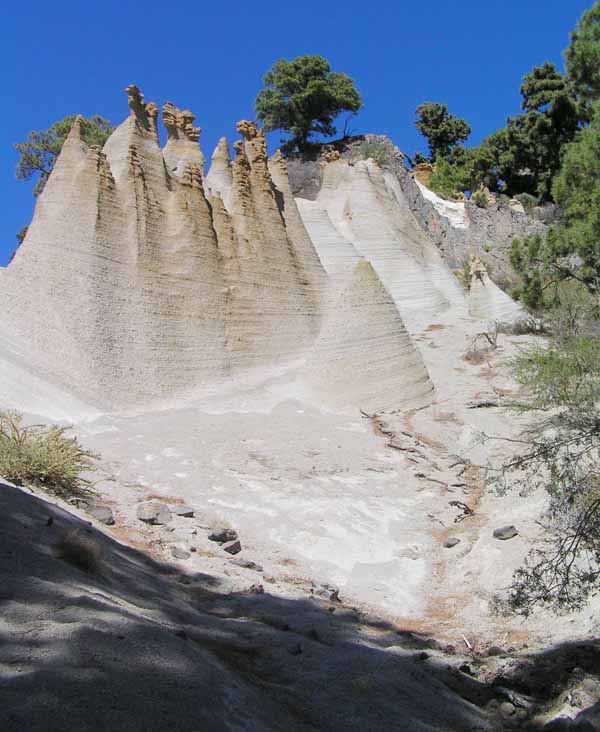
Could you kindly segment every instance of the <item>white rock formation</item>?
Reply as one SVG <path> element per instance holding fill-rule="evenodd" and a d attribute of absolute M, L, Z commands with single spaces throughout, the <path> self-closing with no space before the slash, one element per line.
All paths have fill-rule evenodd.
<path fill-rule="evenodd" d="M 196 164 L 203 172 L 204 164 L 204 157 L 198 143 L 201 131 L 199 127 L 194 127 L 195 115 L 189 110 L 180 110 L 170 102 L 166 102 L 163 107 L 162 114 L 163 123 L 168 135 L 167 143 L 163 151 L 164 160 L 169 170 L 178 175 L 182 175 L 190 163 Z"/>
<path fill-rule="evenodd" d="M 434 389 L 422 360 L 405 327 L 392 298 L 380 281 L 370 262 L 364 261 L 356 265 L 351 279 L 325 323 L 306 365 L 305 380 L 323 403 L 333 406 L 353 405 L 371 413 L 384 411 L 390 412 L 409 407 L 422 406 L 431 402 Z"/>
<path fill-rule="evenodd" d="M 227 208 L 233 180 L 229 147 L 225 137 L 221 137 L 211 157 L 211 165 L 206 178 L 205 183 L 207 191 L 213 194 L 218 194 Z"/>
<path fill-rule="evenodd" d="M 466 229 L 469 225 L 465 204 L 457 201 L 450 201 L 442 198 L 428 188 L 415 177 L 415 182 L 425 199 L 431 202 L 438 213 L 448 219 L 451 225 L 458 229 Z"/>
<path fill-rule="evenodd" d="M 344 237 L 333 224 L 327 211 L 317 202 L 309 201 L 305 199 L 298 199 L 297 204 L 302 216 L 305 225 L 313 241 L 318 243 L 318 253 L 325 270 L 334 283 L 345 283 L 351 276 L 357 263 L 363 259 L 350 240 Z"/>
<path fill-rule="evenodd" d="M 294 200 L 284 159 L 278 153 L 268 161 L 265 134 L 252 122 L 240 121 L 233 162 L 225 139 L 219 141 L 207 179 L 193 114 L 166 102 L 162 117 L 169 139 L 161 150 L 157 128 L 158 108 L 133 85 L 126 89 L 131 114 L 112 134 L 102 150 L 86 145 L 77 119 L 38 203 L 25 240 L 1 278 L 0 358 L 5 390 L 15 388 L 10 374 L 32 373 L 33 393 L 56 402 L 56 395 L 70 394 L 75 401 L 67 410 L 82 415 L 91 409 L 187 398 L 248 369 L 284 369 L 312 354 L 311 381 L 330 385 L 333 402 L 345 401 L 345 389 L 356 390 L 354 403 L 392 409 L 429 398 L 432 385 L 405 328 L 414 336 L 444 316 L 457 322 L 468 318 L 466 299 L 458 283 L 416 221 L 395 176 L 370 160 L 351 164 L 338 158 L 324 164 L 323 185 L 315 202 Z M 521 310 L 484 276 L 475 282 L 469 299 L 470 314 L 479 318 L 505 320 Z"/>
<path fill-rule="evenodd" d="M 335 160 L 324 165 L 322 189 L 314 202 L 302 201 L 299 208 L 326 269 L 336 280 L 348 278 L 353 264 L 358 257 L 370 261 L 382 282 L 389 291 L 410 331 L 419 331 L 438 316 L 452 308 L 457 308 L 457 316 L 466 315 L 466 304 L 464 295 L 454 276 L 442 261 L 437 251 L 423 233 L 409 209 L 406 200 L 392 174 L 381 170 L 373 161 L 359 161 L 354 166 L 343 160 Z"/>
<path fill-rule="evenodd" d="M 164 151 L 159 148 L 156 123 L 158 108 L 145 101 L 135 85 L 127 88 L 131 114 L 115 131 L 101 152 L 82 141 L 79 121 L 74 125 L 37 206 L 25 240 L 3 276 L 1 333 L 8 341 L 11 353 L 21 354 L 22 365 L 95 404 L 110 405 L 159 399 L 192 390 L 210 380 L 246 367 L 281 361 L 302 353 L 313 343 L 320 326 L 320 289 L 324 273 L 298 215 L 288 232 L 277 197 L 286 198 L 285 192 L 277 192 L 268 171 L 264 136 L 252 125 L 240 124 L 246 140 L 239 143 L 233 168 L 232 215 L 221 205 L 210 206 L 203 189 L 202 160 L 191 115 L 166 104 L 165 119 L 170 138 Z"/>
<path fill-rule="evenodd" d="M 492 321 L 510 325 L 525 317 L 526 313 L 520 304 L 516 302 L 493 282 L 489 276 L 486 267 L 478 257 L 472 257 L 471 262 L 471 282 L 468 302 L 470 315 L 478 319 Z"/>

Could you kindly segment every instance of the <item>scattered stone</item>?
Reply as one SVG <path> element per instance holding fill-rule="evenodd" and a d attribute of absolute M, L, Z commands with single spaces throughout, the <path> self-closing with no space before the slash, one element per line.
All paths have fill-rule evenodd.
<path fill-rule="evenodd" d="M 247 591 L 246 590 L 247 594 L 264 594 L 264 586 L 261 584 L 254 584 L 249 587 Z"/>
<path fill-rule="evenodd" d="M 252 561 L 243 559 L 231 559 L 229 562 L 243 568 L 259 572 L 263 572 L 263 567 L 260 565 Z"/>
<path fill-rule="evenodd" d="M 235 541 L 238 537 L 237 532 L 230 528 L 224 527 L 214 529 L 209 535 L 208 539 L 215 542 L 219 543 L 223 543 Z"/>
<path fill-rule="evenodd" d="M 586 692 L 596 693 L 600 692 L 600 682 L 596 679 L 592 677 L 586 677 L 582 683 L 582 687 Z"/>
<path fill-rule="evenodd" d="M 114 525 L 115 523 L 114 515 L 110 507 L 106 506 L 92 504 L 87 506 L 87 513 L 102 524 L 109 525 Z"/>
<path fill-rule="evenodd" d="M 449 537 L 444 543 L 444 547 L 447 548 L 452 548 L 456 546 L 456 545 L 460 543 L 460 539 L 455 537 Z"/>
<path fill-rule="evenodd" d="M 476 397 L 476 398 L 467 402 L 466 405 L 467 409 L 471 409 L 494 408 L 500 406 L 497 398 Z"/>
<path fill-rule="evenodd" d="M 227 543 L 222 544 L 222 549 L 226 552 L 233 555 L 238 554 L 242 549 L 241 543 L 237 540 L 233 541 L 230 541 Z"/>
<path fill-rule="evenodd" d="M 515 715 L 515 706 L 511 703 L 507 701 L 501 703 L 499 708 L 500 714 L 504 717 L 509 717 Z"/>
<path fill-rule="evenodd" d="M 197 547 L 193 546 L 190 546 L 189 548 L 190 552 L 195 553 L 197 552 Z"/>
<path fill-rule="evenodd" d="M 194 517 L 194 510 L 192 507 L 182 504 L 175 504 L 170 507 L 170 512 L 174 515 L 187 518 L 191 518 Z"/>
<path fill-rule="evenodd" d="M 138 505 L 136 515 L 139 520 L 152 525 L 164 525 L 170 523 L 172 518 L 169 508 L 164 504 L 154 501 L 149 501 Z"/>
<path fill-rule="evenodd" d="M 514 706 L 525 709 L 529 709 L 532 707 L 532 703 L 526 698 L 524 696 L 502 686 L 496 686 L 494 689 L 495 693 L 509 702 Z"/>
<path fill-rule="evenodd" d="M 323 597 L 333 602 L 341 602 L 339 595 L 339 589 L 331 585 L 327 584 L 321 584 L 313 589 L 313 594 L 320 597 Z"/>
<path fill-rule="evenodd" d="M 190 558 L 191 554 L 185 550 L 184 550 L 179 547 L 171 547 L 171 553 L 174 558 L 181 560 L 185 560 Z"/>
<path fill-rule="evenodd" d="M 493 533 L 494 538 L 501 540 L 507 540 L 512 538 L 518 535 L 518 531 L 514 525 L 507 525 L 502 527 L 501 527 L 494 530 Z"/>
<path fill-rule="evenodd" d="M 459 671 L 468 675 L 473 676 L 473 671 L 470 665 L 466 663 L 462 663 L 458 668 Z"/>
<path fill-rule="evenodd" d="M 487 651 L 486 655 L 491 657 L 492 656 L 498 656 L 503 654 L 504 652 L 502 648 L 496 645 L 491 645 L 487 650 Z"/>

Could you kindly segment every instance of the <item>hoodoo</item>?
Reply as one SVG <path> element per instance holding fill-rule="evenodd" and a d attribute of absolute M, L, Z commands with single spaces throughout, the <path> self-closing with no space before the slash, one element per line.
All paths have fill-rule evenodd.
<path fill-rule="evenodd" d="M 288 218 L 294 206 L 288 191 L 278 192 L 268 171 L 265 138 L 252 123 L 239 123 L 245 140 L 236 144 L 237 158 L 233 165 L 230 213 L 218 199 L 216 189 L 207 201 L 203 184 L 203 156 L 198 145 L 199 128 L 193 126 L 194 115 L 167 102 L 162 112 L 169 139 L 164 149 L 159 148 L 156 104 L 147 103 L 136 85 L 126 87 L 131 115 L 111 135 L 102 151 L 88 147 L 81 137 L 80 122 L 76 121 L 38 204 L 28 234 L 4 276 L 3 305 L 6 348 L 22 367 L 57 382 L 95 404 L 105 405 L 143 402 L 185 392 L 239 368 L 283 360 L 310 347 L 319 330 L 319 292 L 325 274 L 297 215 L 289 233 L 278 200 L 286 200 Z M 284 187 L 285 169 L 279 165 L 278 179 Z"/>
<path fill-rule="evenodd" d="M 470 261 L 471 281 L 468 302 L 470 315 L 475 318 L 508 324 L 512 324 L 526 315 L 524 309 L 508 295 L 499 288 L 490 278 L 486 267 L 479 257 L 471 257 Z"/>
<path fill-rule="evenodd" d="M 213 383 L 254 368 L 302 369 L 298 377 L 326 402 L 345 408 L 359 406 L 378 411 L 428 403 L 435 392 L 413 338 L 442 316 L 456 321 L 468 318 L 467 298 L 438 252 L 412 214 L 398 177 L 372 160 L 341 159 L 339 155 L 326 155 L 320 160 L 321 186 L 312 201 L 293 196 L 286 161 L 278 151 L 269 161 L 265 135 L 254 121 L 240 120 L 233 161 L 225 137 L 218 142 L 207 177 L 194 114 L 167 101 L 161 111 L 168 142 L 160 149 L 157 106 L 133 84 L 126 88 L 130 114 L 100 149 L 83 141 L 80 119 L 76 120 L 38 203 L 25 240 L 2 277 L 2 357 L 24 373 L 94 407 L 108 408 L 187 398 Z M 468 305 L 471 317 L 505 320 L 521 310 L 483 274 L 473 279 Z"/>
<path fill-rule="evenodd" d="M 393 300 L 369 262 L 363 261 L 356 265 L 350 282 L 341 295 L 323 328 L 307 364 L 306 375 L 307 382 L 323 403 L 334 405 L 352 405 L 369 412 L 390 412 L 431 403 L 434 395 L 434 388 L 422 359 L 404 325 Z"/>

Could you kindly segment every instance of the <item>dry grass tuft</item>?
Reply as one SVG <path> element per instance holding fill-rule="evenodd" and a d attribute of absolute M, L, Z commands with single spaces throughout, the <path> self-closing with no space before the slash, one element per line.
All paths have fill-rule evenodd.
<path fill-rule="evenodd" d="M 76 437 L 67 437 L 68 427 L 40 425 L 23 426 L 23 416 L 13 411 L 0 411 L 0 475 L 10 480 L 42 487 L 50 492 L 65 498 L 89 494 L 89 482 L 80 477 L 82 472 L 94 470 L 94 466 L 97 455 L 82 448 Z"/>

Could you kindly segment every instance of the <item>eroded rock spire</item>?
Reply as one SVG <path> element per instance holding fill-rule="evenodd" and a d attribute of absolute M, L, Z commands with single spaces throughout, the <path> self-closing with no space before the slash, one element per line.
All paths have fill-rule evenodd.
<path fill-rule="evenodd" d="M 162 119 L 169 138 L 179 140 L 183 138 L 193 142 L 198 142 L 200 137 L 201 131 L 200 127 L 194 126 L 195 116 L 190 110 L 181 110 L 168 101 L 163 107 L 162 112 Z"/>
<path fill-rule="evenodd" d="M 153 102 L 145 103 L 143 94 L 135 84 L 131 84 L 124 89 L 127 94 L 129 107 L 133 116 L 135 117 L 136 121 L 148 131 L 152 133 L 153 137 L 158 141 L 157 119 L 158 115 L 158 106 Z"/>
<path fill-rule="evenodd" d="M 195 115 L 189 110 L 181 110 L 171 102 L 166 102 L 162 109 L 162 119 L 167 132 L 168 139 L 162 154 L 169 170 L 179 177 L 183 174 L 189 164 L 194 164 L 203 174 L 204 164 L 204 156 L 199 146 L 199 139 L 201 132 L 201 128 L 194 125 Z"/>

